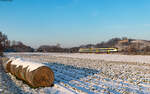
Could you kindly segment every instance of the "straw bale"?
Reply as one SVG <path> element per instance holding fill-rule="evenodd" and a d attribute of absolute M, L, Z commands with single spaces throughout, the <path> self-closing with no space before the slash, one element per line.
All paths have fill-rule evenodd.
<path fill-rule="evenodd" d="M 31 86 L 35 88 L 38 87 L 52 86 L 54 82 L 54 74 L 52 70 L 48 67 L 47 66 L 43 66 L 43 65 L 38 67 L 35 69 L 31 71 L 29 70 L 29 66 L 30 68 L 33 67 L 29 65 L 25 67 L 24 68 L 23 64 L 19 64 L 22 63 L 26 63 L 25 61 L 21 61 L 15 65 L 17 61 L 15 61 L 15 59 L 13 60 L 9 60 L 9 62 L 5 63 L 5 70 L 15 76 L 19 79 L 23 80 L 24 81 Z M 32 63 L 34 64 L 30 64 L 33 65 L 37 63 Z"/>

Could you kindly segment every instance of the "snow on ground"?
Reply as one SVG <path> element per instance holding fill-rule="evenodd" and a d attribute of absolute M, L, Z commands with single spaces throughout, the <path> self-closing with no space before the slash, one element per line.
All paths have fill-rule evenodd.
<path fill-rule="evenodd" d="M 31 88 L 26 84 L 24 84 L 24 82 L 15 78 L 14 76 L 9 73 L 6 74 L 4 71 L 4 70 L 1 63 L 0 64 L 0 94 L 75 94 L 70 91 L 71 90 L 66 89 L 60 85 L 59 84 L 55 84 L 55 86 L 53 87 L 48 87 L 35 89 Z"/>
<path fill-rule="evenodd" d="M 19 93 L 19 94 L 23 93 L 22 89 L 16 85 L 17 84 L 13 82 L 11 78 L 11 76 L 10 76 L 5 73 L 1 63 L 0 64 L 0 94 L 15 94 Z"/>
<path fill-rule="evenodd" d="M 82 54 L 76 53 L 76 54 L 54 53 L 7 53 L 9 54 L 5 54 L 9 57 L 14 56 L 22 58 L 31 61 L 40 62 L 48 66 L 54 71 L 55 77 L 55 83 L 54 87 L 47 87 L 43 88 L 43 87 L 35 89 L 31 88 L 27 85 L 25 84 L 21 81 L 16 79 L 14 76 L 8 75 L 20 90 L 22 90 L 21 92 L 25 93 L 42 94 L 74 94 L 78 93 L 82 94 L 86 93 L 91 94 L 100 94 L 98 93 L 105 94 L 130 94 L 128 93 L 135 94 L 149 94 L 150 90 L 150 66 L 149 62 L 150 60 L 150 56 L 142 56 L 138 55 L 134 56 L 111 54 Z"/>
<path fill-rule="evenodd" d="M 99 60 L 112 61 L 116 61 L 127 62 L 131 62 L 146 63 L 150 63 L 150 56 L 148 55 L 129 55 L 113 54 L 90 54 L 92 53 L 88 54 L 82 53 L 83 54 L 79 53 L 68 53 L 70 54 L 66 53 L 43 53 L 45 54 L 41 53 L 22 53 L 24 55 L 35 55 L 33 56 L 37 55 L 36 56 L 40 55 L 41 57 L 41 55 L 44 56 L 48 56 L 63 57 L 77 58 L 84 59 Z M 9 55 L 15 55 L 13 54 L 17 55 L 17 54 L 21 55 L 21 53 L 10 53 Z"/>

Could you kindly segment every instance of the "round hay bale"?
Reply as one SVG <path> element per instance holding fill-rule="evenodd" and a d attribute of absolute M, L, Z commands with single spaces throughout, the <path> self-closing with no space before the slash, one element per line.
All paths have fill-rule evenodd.
<path fill-rule="evenodd" d="M 3 67 L 5 71 L 6 72 L 10 72 L 11 70 L 10 71 L 11 63 L 13 61 L 10 61 L 6 62 L 2 62 Z"/>
<path fill-rule="evenodd" d="M 6 57 L 3 57 L 2 60 L 2 64 L 5 71 L 6 72 L 10 72 L 11 71 L 10 68 L 11 67 L 11 63 L 14 59 L 15 58 L 10 58 L 10 59 Z"/>
<path fill-rule="evenodd" d="M 54 73 L 53 72 L 49 67 L 45 66 L 42 66 L 40 67 L 35 70 L 30 72 L 30 71 L 25 70 L 24 74 L 23 75 L 25 79 L 26 82 L 30 85 L 35 88 L 37 87 L 52 86 L 54 82 Z"/>
<path fill-rule="evenodd" d="M 13 65 L 11 62 L 10 68 L 10 72 L 11 74 L 16 76 L 15 73 L 16 69 L 16 65 Z"/>
<path fill-rule="evenodd" d="M 32 83 L 32 86 L 36 87 L 43 86 L 52 86 L 54 81 L 54 75 L 53 71 L 49 68 L 45 66 L 41 66 L 43 67 L 40 67 L 32 72 L 28 74 L 32 75 L 31 74 L 34 76 L 27 76 L 32 78 L 30 78 L 30 79 Z"/>
<path fill-rule="evenodd" d="M 20 67 L 16 67 L 15 73 L 16 77 L 17 77 L 22 80 L 23 80 L 21 73 L 22 69 L 22 66 L 18 66 Z"/>
<path fill-rule="evenodd" d="M 41 87 L 52 86 L 54 82 L 54 74 L 52 70 L 47 66 L 43 64 L 39 63 L 32 62 L 26 61 L 24 61 L 20 59 L 12 59 L 14 60 L 9 60 L 9 62 L 7 62 L 6 66 L 6 70 L 11 73 L 11 74 L 16 76 L 17 78 L 22 80 L 29 84 L 31 86 L 35 88 L 37 87 Z"/>
<path fill-rule="evenodd" d="M 6 70 L 7 72 L 11 72 L 11 68 L 10 70 L 11 66 L 11 62 L 13 61 L 8 61 L 10 62 L 6 63 Z"/>
<path fill-rule="evenodd" d="M 21 77 L 24 81 L 28 81 L 25 79 L 27 79 L 26 75 L 28 67 L 24 67 L 26 68 L 22 68 L 21 72 L 20 70 L 21 74 L 20 72 L 21 75 Z"/>

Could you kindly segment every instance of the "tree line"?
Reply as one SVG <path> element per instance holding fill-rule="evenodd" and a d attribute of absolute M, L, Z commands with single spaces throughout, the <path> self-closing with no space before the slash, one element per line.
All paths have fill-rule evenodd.
<path fill-rule="evenodd" d="M 22 42 L 21 41 L 17 41 L 13 40 L 14 41 L 8 40 L 7 35 L 6 35 L 1 32 L 0 33 L 0 52 L 2 56 L 2 52 L 69 52 L 67 53 L 72 52 L 77 52 L 79 48 L 80 47 L 65 48 L 63 48 L 59 45 L 61 44 L 53 45 L 42 45 L 38 47 L 40 48 L 35 49 L 31 47 L 26 45 Z"/>
<path fill-rule="evenodd" d="M 150 46 L 143 46 L 143 44 L 135 43 L 131 43 L 136 39 L 129 39 L 125 37 L 121 38 L 113 38 L 109 40 L 104 42 L 105 41 L 95 44 L 91 44 L 81 45 L 76 47 L 68 48 L 62 48 L 60 44 L 54 45 L 42 45 L 40 46 L 36 49 L 33 48 L 24 44 L 23 42 L 19 41 L 14 41 L 14 40 L 12 41 L 8 40 L 8 39 L 7 35 L 6 35 L 1 32 L 0 33 L 0 55 L 2 55 L 2 52 L 59 52 L 74 53 L 79 52 L 77 51 L 81 48 L 108 48 L 113 47 L 124 48 L 120 50 L 122 51 L 120 52 L 125 52 L 129 54 L 130 53 L 145 53 L 143 54 L 149 53 L 150 55 Z M 120 45 L 117 43 L 124 40 L 128 40 L 128 41 L 123 43 Z M 149 43 L 150 45 L 150 40 Z M 142 47 L 144 48 L 141 48 Z"/>

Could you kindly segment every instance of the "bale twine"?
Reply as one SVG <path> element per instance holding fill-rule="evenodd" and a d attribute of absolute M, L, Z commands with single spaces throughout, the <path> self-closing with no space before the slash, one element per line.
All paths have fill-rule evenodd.
<path fill-rule="evenodd" d="M 4 70 L 5 68 L 6 72 L 10 72 L 13 76 L 14 75 L 19 79 L 20 79 L 24 81 L 31 86 L 35 88 L 38 87 L 52 86 L 54 82 L 54 74 L 52 70 L 47 66 L 43 64 L 39 63 L 31 62 L 22 60 L 18 58 L 19 59 L 9 59 L 7 63 L 4 64 Z"/>

